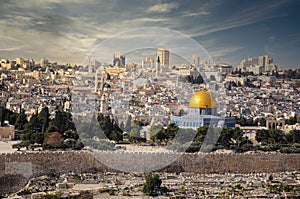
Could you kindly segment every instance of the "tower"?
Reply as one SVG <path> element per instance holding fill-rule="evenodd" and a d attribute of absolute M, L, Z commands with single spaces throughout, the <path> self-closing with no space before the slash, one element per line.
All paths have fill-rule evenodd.
<path fill-rule="evenodd" d="M 158 74 L 160 69 L 160 58 L 161 57 L 157 56 L 156 69 L 156 78 L 158 78 Z"/>
<path fill-rule="evenodd" d="M 198 66 L 200 65 L 200 58 L 197 54 L 193 54 L 192 59 L 192 64 L 197 67 Z"/>
<path fill-rule="evenodd" d="M 40 61 L 40 66 L 42 67 L 46 67 L 48 64 L 48 60 L 44 57 L 42 57 Z"/>
<path fill-rule="evenodd" d="M 94 93 L 97 93 L 98 87 L 98 70 L 96 70 L 95 80 L 95 84 Z"/>
<path fill-rule="evenodd" d="M 164 48 L 159 48 L 157 51 L 157 56 L 161 57 L 160 58 L 160 62 L 162 65 L 167 67 L 168 65 L 169 67 L 169 50 L 163 49 Z"/>
<path fill-rule="evenodd" d="M 105 97 L 106 96 L 102 95 L 100 101 L 101 99 L 100 104 L 100 112 L 103 113 L 104 113 L 106 109 L 106 104 Z"/>

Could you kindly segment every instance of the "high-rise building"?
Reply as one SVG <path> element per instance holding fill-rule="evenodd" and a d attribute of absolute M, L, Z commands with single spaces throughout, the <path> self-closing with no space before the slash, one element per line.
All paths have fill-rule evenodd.
<path fill-rule="evenodd" d="M 145 57 L 147 58 L 143 61 L 142 62 L 142 69 L 147 68 L 152 68 L 154 65 L 154 59 L 150 57 Z"/>
<path fill-rule="evenodd" d="M 192 65 L 197 66 L 201 65 L 200 64 L 200 58 L 197 54 L 193 54 L 192 59 Z"/>
<path fill-rule="evenodd" d="M 273 62 L 273 58 L 268 56 L 269 55 L 262 55 L 264 56 L 259 56 L 258 61 L 258 65 L 263 66 L 264 70 L 266 71 L 270 71 L 270 66 Z"/>
<path fill-rule="evenodd" d="M 120 55 L 120 51 L 115 51 L 114 54 L 115 59 L 116 58 L 120 58 L 121 54 Z"/>
<path fill-rule="evenodd" d="M 42 57 L 40 61 L 40 66 L 42 67 L 46 67 L 49 63 L 47 59 L 44 58 L 46 57 Z"/>
<path fill-rule="evenodd" d="M 162 48 L 159 48 L 157 51 L 157 55 L 160 59 L 160 64 L 164 66 L 169 66 L 169 50 L 166 50 Z"/>
<path fill-rule="evenodd" d="M 20 66 L 23 67 L 24 59 L 20 57 L 16 57 L 18 58 L 15 58 L 16 63 Z"/>
<path fill-rule="evenodd" d="M 123 55 L 120 56 L 121 66 L 125 66 L 125 56 Z"/>
<path fill-rule="evenodd" d="M 125 56 L 120 54 L 120 53 L 119 51 L 115 51 L 114 55 L 113 56 L 113 65 L 116 66 L 120 66 L 118 67 L 122 66 L 125 66 Z"/>

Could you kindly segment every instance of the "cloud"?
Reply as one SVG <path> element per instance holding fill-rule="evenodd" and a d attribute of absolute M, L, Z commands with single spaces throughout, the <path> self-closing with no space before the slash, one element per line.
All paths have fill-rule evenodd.
<path fill-rule="evenodd" d="M 15 38 L 10 36 L 0 35 L 0 51 L 15 51 L 20 50 L 24 47 L 24 43 L 18 39 Z M 4 30 L 6 29 L 1 29 Z M 0 26 L 1 28 L 1 24 Z"/>
<path fill-rule="evenodd" d="M 0 48 L 0 51 L 14 51 L 22 49 L 23 46 L 16 46 L 14 47 L 4 48 Z"/>
<path fill-rule="evenodd" d="M 257 23 L 282 16 L 289 11 L 276 12 L 281 8 L 287 4 L 287 1 L 251 3 L 246 3 L 242 5 L 232 6 L 233 2 L 218 0 L 212 2 L 203 0 L 197 1 L 178 1 L 174 2 L 154 4 L 148 1 L 142 2 L 135 0 L 127 2 L 121 0 L 107 1 L 92 0 L 82 3 L 78 0 L 68 0 L 64 1 L 54 0 L 29 0 L 25 1 L 11 0 L 4 0 L 0 7 L 0 57 L 15 53 L 19 55 L 34 56 L 29 58 L 34 58 L 44 56 L 50 60 L 61 61 L 70 61 L 77 63 L 99 43 L 121 32 L 137 28 L 150 27 L 161 27 L 173 29 L 186 34 L 195 39 L 211 52 L 212 56 L 224 56 L 236 52 L 233 46 L 229 46 L 226 50 L 226 45 L 218 49 L 213 47 L 221 46 L 225 43 L 219 42 L 221 38 L 217 38 L 218 42 L 213 41 L 214 33 L 221 32 L 225 34 L 231 34 L 231 29 Z M 139 35 L 129 35 L 126 39 L 130 40 Z M 293 41 L 299 41 L 299 35 L 295 35 Z M 206 38 L 202 44 L 199 39 Z M 9 35 L 10 39 L 3 37 Z M 158 33 L 157 37 L 162 37 Z M 280 38 L 279 34 L 276 40 Z"/>
<path fill-rule="evenodd" d="M 279 14 L 274 11 L 279 8 L 287 2 L 282 1 L 275 3 L 267 3 L 263 4 L 258 7 L 256 6 L 252 6 L 228 16 L 224 16 L 221 21 L 218 16 L 217 20 L 211 20 L 211 22 L 201 25 L 192 27 L 187 32 L 188 35 L 192 37 L 196 37 L 208 35 L 217 32 L 235 28 L 244 26 L 264 21 L 270 19 L 278 18 L 286 16 L 286 14 Z"/>
<path fill-rule="evenodd" d="M 184 17 L 191 17 L 203 15 L 208 15 L 211 13 L 207 11 L 201 11 L 199 12 L 189 13 L 181 15 Z"/>
<path fill-rule="evenodd" d="M 178 4 L 176 3 L 165 3 L 163 4 L 157 4 L 152 6 L 148 8 L 147 12 L 152 13 L 168 13 L 172 10 L 178 8 Z"/>
<path fill-rule="evenodd" d="M 213 57 L 222 57 L 227 56 L 227 55 L 235 52 L 240 50 L 244 48 L 245 47 L 237 46 L 226 46 L 228 47 L 223 47 L 216 49 L 215 48 L 210 50 L 209 51 L 210 55 Z"/>

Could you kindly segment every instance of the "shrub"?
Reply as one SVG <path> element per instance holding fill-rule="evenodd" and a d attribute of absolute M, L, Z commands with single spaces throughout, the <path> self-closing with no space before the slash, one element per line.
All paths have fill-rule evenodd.
<path fill-rule="evenodd" d="M 160 179 L 158 174 L 150 174 L 146 176 L 146 182 L 143 187 L 142 192 L 147 195 L 152 196 L 157 196 L 160 191 L 161 186 L 162 182 L 162 180 Z"/>
<path fill-rule="evenodd" d="M 115 191 L 112 189 L 108 192 L 109 194 L 110 195 L 115 195 Z"/>
<path fill-rule="evenodd" d="M 106 188 L 100 188 L 99 191 L 99 193 L 109 193 L 111 190 L 112 189 Z"/>

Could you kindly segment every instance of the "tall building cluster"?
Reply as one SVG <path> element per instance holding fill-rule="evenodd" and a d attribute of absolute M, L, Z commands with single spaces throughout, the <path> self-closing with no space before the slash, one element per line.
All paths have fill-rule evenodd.
<path fill-rule="evenodd" d="M 0 59 L 0 68 L 3 69 L 9 70 L 21 68 L 19 69 L 28 69 L 32 68 L 35 64 L 34 60 L 29 60 L 19 57 L 16 58 L 11 60 L 4 58 Z"/>
<path fill-rule="evenodd" d="M 264 72 L 268 72 L 272 71 L 277 70 L 277 66 L 273 63 L 273 58 L 268 55 L 263 55 L 256 58 L 251 58 L 243 59 L 238 66 L 238 70 L 239 70 L 242 72 L 252 72 L 255 74 L 260 74 Z"/>
<path fill-rule="evenodd" d="M 146 59 L 142 61 L 142 68 L 146 67 L 150 68 L 154 67 L 154 62 L 155 62 L 153 58 L 150 57 L 146 57 Z"/>

